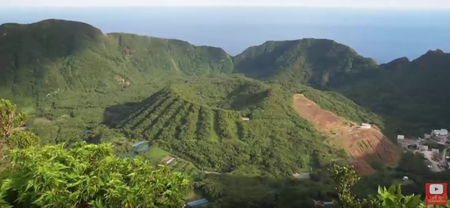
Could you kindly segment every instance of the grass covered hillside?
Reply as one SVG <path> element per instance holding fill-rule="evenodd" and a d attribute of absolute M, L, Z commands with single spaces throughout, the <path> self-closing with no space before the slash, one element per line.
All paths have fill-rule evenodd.
<path fill-rule="evenodd" d="M 187 99 L 192 102 L 216 108 L 220 108 L 230 110 L 237 110 L 254 109 L 261 105 L 261 102 L 267 98 L 272 91 L 270 86 L 261 82 L 241 76 L 237 76 L 219 76 L 210 78 L 196 77 L 187 80 L 182 83 L 176 83 L 172 85 L 172 88 L 177 91 Z"/>
<path fill-rule="evenodd" d="M 236 72 L 242 73 L 251 77 L 267 80 L 276 80 L 282 82 L 297 82 L 317 87 L 327 86 L 339 81 L 348 76 L 372 69 L 377 67 L 376 61 L 360 56 L 351 48 L 331 40 L 323 39 L 300 39 L 302 40 L 284 41 L 268 41 L 258 46 L 250 47 L 240 54 L 233 58 Z"/>
<path fill-rule="evenodd" d="M 123 129 L 129 137 L 147 140 L 174 153 L 183 158 L 193 162 L 197 166 L 209 171 L 226 172 L 239 172 L 251 175 L 261 175 L 288 176 L 297 172 L 307 171 L 311 168 L 318 168 L 314 161 L 320 161 L 325 164 L 338 154 L 336 149 L 322 145 L 323 137 L 315 131 L 312 125 L 296 115 L 281 91 L 256 81 L 252 81 L 245 78 L 226 78 L 220 79 L 205 78 L 194 80 L 188 84 L 179 84 L 162 89 L 149 98 L 147 103 L 116 126 Z M 250 119 L 242 121 L 242 116 Z M 243 93 L 235 93 L 236 89 Z"/>
<path fill-rule="evenodd" d="M 119 33 L 103 34 L 100 30 L 85 23 L 59 20 L 46 20 L 27 25 L 11 24 L 0 25 L 0 74 L 0 97 L 11 99 L 25 106 L 44 108 L 63 98 L 73 95 L 77 97 L 102 95 L 116 92 L 125 88 L 153 82 L 157 79 L 170 76 L 194 75 L 204 75 L 229 72 L 233 70 L 231 59 L 222 49 L 210 47 L 197 47 L 183 41 L 158 38 Z M 70 103 L 77 103 L 80 99 L 72 98 Z"/>
<path fill-rule="evenodd" d="M 45 20 L 36 23 L 23 25 L 19 24 L 4 24 L 0 26 L 0 97 L 14 101 L 29 115 L 28 126 L 51 143 L 55 141 L 60 142 L 83 138 L 82 131 L 88 127 L 102 123 L 106 108 L 130 102 L 138 102 L 172 82 L 178 82 L 183 76 L 204 76 L 231 72 L 233 68 L 231 59 L 222 49 L 211 47 L 198 47 L 182 41 L 119 33 L 105 34 L 98 29 L 85 23 L 60 20 Z"/>
<path fill-rule="evenodd" d="M 333 97 L 338 99 L 343 95 L 365 109 L 381 116 L 386 124 L 383 130 L 391 136 L 398 134 L 411 134 L 420 135 L 433 129 L 449 128 L 450 122 L 448 116 L 450 109 L 447 104 L 450 100 L 450 95 L 447 91 L 450 75 L 450 55 L 440 50 L 430 51 L 411 62 L 406 58 L 399 58 L 387 64 L 378 65 L 375 61 L 361 56 L 349 47 L 330 40 L 318 39 L 302 39 L 291 41 L 268 41 L 261 45 L 248 48 L 242 53 L 233 58 L 236 72 L 255 78 L 281 84 L 288 89 L 299 89 L 300 84 L 308 85 L 321 90 L 334 91 Z"/>
<path fill-rule="evenodd" d="M 350 84 L 344 84 L 335 89 L 359 104 L 384 117 L 389 123 L 395 133 L 402 134 L 414 134 L 420 136 L 425 132 L 428 133 L 433 129 L 450 128 L 450 105 L 450 94 L 448 90 L 450 87 L 450 54 L 437 50 L 435 51 L 430 51 L 418 58 L 411 61 L 405 58 L 401 58 L 380 66 L 376 73 L 372 73 L 369 78 L 363 78 L 356 80 Z"/>

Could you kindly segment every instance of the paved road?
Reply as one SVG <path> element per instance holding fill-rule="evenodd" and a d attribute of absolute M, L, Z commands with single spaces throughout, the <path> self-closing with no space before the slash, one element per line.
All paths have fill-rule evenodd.
<path fill-rule="evenodd" d="M 426 159 L 427 158 L 429 160 L 432 166 L 431 170 L 434 172 L 440 172 L 441 170 L 438 165 L 440 163 L 432 160 L 433 154 L 431 151 L 424 151 L 423 153 Z"/>
<path fill-rule="evenodd" d="M 444 149 L 441 162 L 446 162 L 446 152 L 448 148 Z"/>

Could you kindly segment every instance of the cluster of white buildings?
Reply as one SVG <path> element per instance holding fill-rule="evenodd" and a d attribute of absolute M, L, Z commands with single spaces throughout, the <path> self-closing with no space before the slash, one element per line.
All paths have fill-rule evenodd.
<path fill-rule="evenodd" d="M 448 135 L 448 130 L 446 129 L 441 129 L 439 130 L 433 130 L 431 133 L 432 135 L 440 137 L 447 137 Z"/>
<path fill-rule="evenodd" d="M 438 144 L 445 145 L 446 145 L 447 140 L 450 136 L 447 129 L 440 129 L 438 130 L 433 130 L 430 134 L 426 134 L 424 135 L 424 139 L 420 138 L 416 139 L 408 139 L 403 135 L 397 135 L 397 141 L 399 145 L 406 149 L 411 149 L 411 147 L 415 148 L 416 150 L 423 151 L 429 151 L 429 147 L 428 146 L 423 144 L 428 140 L 435 140 Z M 435 154 L 439 154 L 439 149 L 434 149 L 434 148 L 430 150 Z"/>
<path fill-rule="evenodd" d="M 440 129 L 438 130 L 434 130 L 429 134 L 425 134 L 424 137 L 426 139 L 433 139 L 437 141 L 439 143 L 445 143 L 449 137 L 448 130 L 446 129 Z M 397 141 L 399 144 L 410 143 L 415 143 L 417 144 L 423 141 L 425 140 L 420 138 L 417 140 L 406 139 L 404 135 L 397 135 Z"/>
<path fill-rule="evenodd" d="M 441 144 L 445 144 L 446 143 L 449 136 L 448 131 L 447 129 L 440 129 L 438 130 L 434 130 L 429 134 L 425 134 L 424 137 L 426 139 L 433 139 L 437 141 L 437 142 Z"/>

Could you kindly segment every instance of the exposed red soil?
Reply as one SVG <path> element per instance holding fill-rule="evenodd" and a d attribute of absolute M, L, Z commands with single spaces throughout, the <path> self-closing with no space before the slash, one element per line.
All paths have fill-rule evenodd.
<path fill-rule="evenodd" d="M 400 152 L 399 148 L 394 144 L 387 137 L 383 135 L 377 127 L 373 126 L 369 129 L 362 129 L 358 127 L 360 125 L 353 122 L 349 121 L 329 111 L 323 109 L 314 102 L 310 100 L 303 95 L 299 94 L 294 95 L 294 107 L 300 116 L 314 124 L 319 131 L 325 133 L 329 138 L 329 143 L 340 146 L 348 152 L 353 160 L 349 163 L 354 165 L 360 174 L 370 174 L 374 172 L 374 170 L 369 164 L 373 161 L 380 162 L 385 165 L 394 166 L 397 164 L 399 158 Z"/>

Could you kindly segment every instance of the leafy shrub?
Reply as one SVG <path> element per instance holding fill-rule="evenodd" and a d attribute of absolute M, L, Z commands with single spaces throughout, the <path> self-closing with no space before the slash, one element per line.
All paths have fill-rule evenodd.
<path fill-rule="evenodd" d="M 41 148 L 31 147 L 24 149 L 15 149 L 10 151 L 11 162 L 1 176 L 0 203 L 3 207 L 19 206 L 24 207 L 144 207 L 156 207 L 160 208 L 181 207 L 183 203 L 181 198 L 191 187 L 190 181 L 180 173 L 171 173 L 168 167 L 162 166 L 156 169 L 140 157 L 134 158 L 121 159 L 116 157 L 110 144 L 102 144 L 98 145 L 78 143 L 71 149 L 64 149 L 63 145 L 45 146 Z"/>

